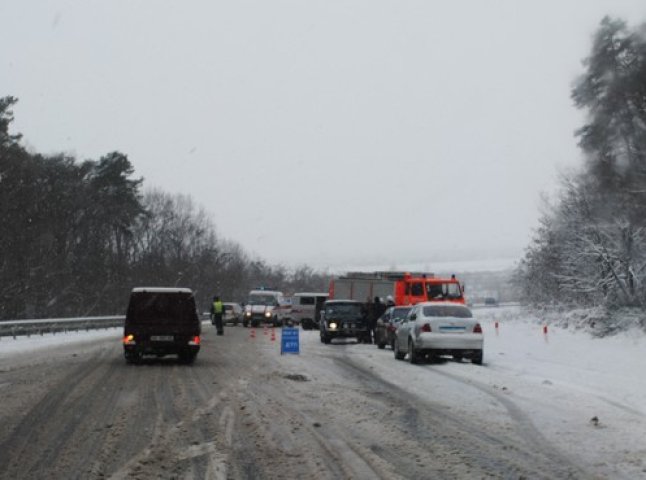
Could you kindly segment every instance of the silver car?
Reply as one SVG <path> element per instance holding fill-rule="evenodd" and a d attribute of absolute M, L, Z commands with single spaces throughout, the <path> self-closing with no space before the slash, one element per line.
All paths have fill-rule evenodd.
<path fill-rule="evenodd" d="M 469 358 L 474 364 L 482 364 L 484 339 L 481 325 L 473 318 L 470 309 L 463 304 L 443 302 L 423 302 L 414 306 L 408 314 L 407 318 L 400 323 L 395 335 L 394 352 L 395 359 L 402 360 L 408 355 L 408 360 L 412 363 L 417 363 L 425 357 L 432 358 L 441 355 L 450 355 L 459 362 L 462 358 Z"/>
<path fill-rule="evenodd" d="M 241 305 L 237 303 L 229 302 L 224 302 L 224 308 L 223 323 L 227 324 L 231 323 L 237 326 L 242 320 L 243 311 Z"/>

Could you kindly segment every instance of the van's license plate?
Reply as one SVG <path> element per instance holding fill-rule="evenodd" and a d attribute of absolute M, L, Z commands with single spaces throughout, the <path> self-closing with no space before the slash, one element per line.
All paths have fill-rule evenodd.
<path fill-rule="evenodd" d="M 173 341 L 174 339 L 175 338 L 171 335 L 163 335 L 159 336 L 152 336 L 150 337 L 151 341 Z"/>

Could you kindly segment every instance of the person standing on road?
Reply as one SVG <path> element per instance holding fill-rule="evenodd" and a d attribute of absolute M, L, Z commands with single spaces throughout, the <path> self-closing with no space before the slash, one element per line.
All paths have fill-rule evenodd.
<path fill-rule="evenodd" d="M 372 318 L 370 322 L 370 327 L 371 335 L 373 339 L 373 343 L 377 343 L 376 332 L 376 328 L 377 320 L 382 316 L 385 311 L 386 307 L 381 301 L 380 297 L 375 296 L 374 300 L 373 309 L 373 313 Z"/>
<path fill-rule="evenodd" d="M 218 296 L 213 296 L 213 303 L 211 308 L 212 322 L 215 326 L 217 331 L 217 335 L 223 335 L 223 319 L 224 307 L 223 303 Z"/>
<path fill-rule="evenodd" d="M 374 304 L 371 298 L 367 296 L 367 299 L 364 305 L 364 314 L 368 331 L 368 334 L 365 340 L 368 343 L 372 343 L 372 338 L 374 327 L 373 323 L 374 311 Z"/>
<path fill-rule="evenodd" d="M 380 297 L 376 296 L 374 302 L 374 321 L 373 325 L 376 325 L 377 320 L 383 315 L 386 309 L 386 305 L 381 301 Z"/>

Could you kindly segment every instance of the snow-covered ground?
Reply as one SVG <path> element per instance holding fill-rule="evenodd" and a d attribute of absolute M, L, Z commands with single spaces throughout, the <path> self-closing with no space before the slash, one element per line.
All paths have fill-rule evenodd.
<path fill-rule="evenodd" d="M 485 330 L 485 364 L 481 367 L 465 362 L 448 361 L 421 365 L 411 365 L 395 360 L 391 350 L 380 351 L 374 346 L 358 344 L 344 350 L 344 354 L 397 386 L 423 398 L 432 398 L 469 417 L 472 422 L 481 422 L 483 431 L 487 431 L 487 424 L 503 424 L 507 422 L 527 422 L 526 428 L 541 437 L 597 478 L 646 478 L 646 383 L 644 377 L 646 370 L 646 338 L 642 332 L 633 331 L 606 338 L 594 338 L 586 333 L 550 327 L 546 336 L 543 332 L 543 325 L 535 323 L 523 315 L 517 306 L 473 310 Z M 302 332 L 302 354 L 298 357 L 285 357 L 284 362 L 296 371 L 304 370 L 308 361 L 308 351 L 322 348 L 316 333 Z"/>

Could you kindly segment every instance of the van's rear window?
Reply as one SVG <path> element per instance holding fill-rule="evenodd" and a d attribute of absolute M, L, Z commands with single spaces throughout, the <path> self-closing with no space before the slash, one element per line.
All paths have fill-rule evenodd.
<path fill-rule="evenodd" d="M 134 323 L 190 323 L 197 320 L 194 299 L 190 294 L 182 293 L 171 293 L 139 292 L 132 294 L 128 308 L 127 321 Z"/>

